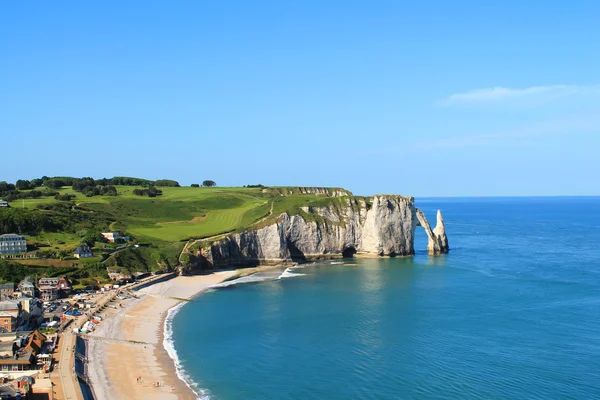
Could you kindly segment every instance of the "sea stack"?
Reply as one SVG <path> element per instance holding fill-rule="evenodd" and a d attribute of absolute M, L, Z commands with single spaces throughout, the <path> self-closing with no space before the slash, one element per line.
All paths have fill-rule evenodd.
<path fill-rule="evenodd" d="M 428 237 L 428 241 L 427 250 L 429 255 L 439 255 L 448 253 L 449 249 L 447 236 L 445 232 L 445 228 L 443 218 L 440 210 L 437 211 L 437 220 L 435 229 L 432 230 L 424 214 L 420 209 L 416 209 L 416 215 L 419 223 L 424 229 Z"/>

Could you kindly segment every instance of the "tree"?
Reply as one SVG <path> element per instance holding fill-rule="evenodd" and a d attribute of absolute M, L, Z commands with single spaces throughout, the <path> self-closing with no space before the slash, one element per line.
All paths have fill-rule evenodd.
<path fill-rule="evenodd" d="M 214 181 L 210 180 L 206 180 L 204 181 L 203 181 L 202 185 L 205 187 L 212 187 L 216 186 L 216 183 Z"/>
<path fill-rule="evenodd" d="M 191 187 L 196 187 L 196 188 L 201 186 L 198 184 L 191 184 Z"/>
<path fill-rule="evenodd" d="M 24 190 L 33 189 L 29 181 L 25 180 L 17 180 L 16 184 L 16 188 L 19 190 Z"/>

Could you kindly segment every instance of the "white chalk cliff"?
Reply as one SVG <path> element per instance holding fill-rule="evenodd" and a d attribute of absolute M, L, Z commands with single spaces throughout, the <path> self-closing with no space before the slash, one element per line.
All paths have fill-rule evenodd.
<path fill-rule="evenodd" d="M 205 242 L 194 258 L 205 267 L 215 267 L 227 265 L 255 265 L 296 261 L 315 258 L 353 255 L 362 256 L 405 256 L 414 255 L 414 234 L 416 227 L 420 225 L 424 227 L 429 238 L 428 250 L 430 255 L 437 255 L 449 252 L 448 243 L 441 213 L 438 211 L 436 230 L 431 229 L 423 213 L 414 206 L 414 198 L 394 195 L 377 195 L 368 201 L 349 197 L 340 205 L 332 205 L 325 207 L 303 207 L 298 215 L 281 214 L 273 224 L 261 228 L 230 235 L 218 241 Z"/>

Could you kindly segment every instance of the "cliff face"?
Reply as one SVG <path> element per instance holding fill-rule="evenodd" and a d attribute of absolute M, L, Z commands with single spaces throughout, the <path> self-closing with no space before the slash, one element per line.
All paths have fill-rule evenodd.
<path fill-rule="evenodd" d="M 322 257 L 358 255 L 369 256 L 406 256 L 414 254 L 414 233 L 417 226 L 422 225 L 431 231 L 422 212 L 415 208 L 413 197 L 379 195 L 372 198 L 372 205 L 365 201 L 348 198 L 345 205 L 322 207 L 303 207 L 300 215 L 281 214 L 275 223 L 262 228 L 231 235 L 221 240 L 205 243 L 195 256 L 197 263 L 207 267 L 216 267 L 228 265 L 252 265 L 289 262 Z M 437 255 L 448 251 L 441 213 L 438 213 L 438 233 L 428 232 L 429 239 L 440 237 L 431 247 L 430 254 Z"/>

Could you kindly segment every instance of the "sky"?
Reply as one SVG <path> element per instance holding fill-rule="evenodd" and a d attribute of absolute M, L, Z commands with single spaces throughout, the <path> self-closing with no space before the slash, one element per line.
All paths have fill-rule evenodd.
<path fill-rule="evenodd" d="M 596 1 L 333 1 L 122 1 L 50 2 L 40 1 L 0 1 L 0 180 L 13 181 L 44 176 L 129 176 L 174 179 L 187 185 L 209 179 L 224 187 L 250 184 L 343 187 L 357 194 L 394 193 L 417 196 L 599 195 L 600 105 L 600 2 Z"/>

